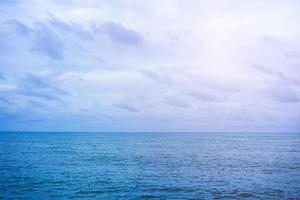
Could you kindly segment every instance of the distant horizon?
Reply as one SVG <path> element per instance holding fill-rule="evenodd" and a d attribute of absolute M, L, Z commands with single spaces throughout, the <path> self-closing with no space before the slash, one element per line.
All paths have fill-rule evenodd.
<path fill-rule="evenodd" d="M 270 133 L 270 134 L 274 133 L 275 134 L 288 133 L 292 133 L 299 134 L 300 132 L 294 131 L 263 131 L 265 132 L 259 131 L 255 132 L 247 131 L 51 131 L 47 130 L 39 131 L 22 130 L 12 131 L 13 130 L 5 131 L 1 131 L 0 129 L 0 133 L 9 132 L 15 133 L 20 132 L 26 133 L 25 132 L 31 133 L 29 132 L 38 133 L 81 133 L 200 133 L 198 134 L 207 133 L 225 133 L 223 134 L 240 133 L 259 134 Z"/>

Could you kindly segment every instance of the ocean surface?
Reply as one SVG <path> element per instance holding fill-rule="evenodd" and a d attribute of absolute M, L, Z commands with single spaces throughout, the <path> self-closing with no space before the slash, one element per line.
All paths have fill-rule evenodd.
<path fill-rule="evenodd" d="M 75 133 L 1 132 L 0 137 L 0 199 L 146 199 L 286 199 L 300 199 L 300 134 L 294 133 L 184 133 Z"/>

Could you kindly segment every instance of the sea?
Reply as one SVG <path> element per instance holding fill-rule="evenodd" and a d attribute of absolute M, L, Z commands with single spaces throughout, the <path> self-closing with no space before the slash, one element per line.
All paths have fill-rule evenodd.
<path fill-rule="evenodd" d="M 198 133 L 130 132 L 126 133 L 106 132 L 0 132 L 0 199 L 35 199 L 39 200 L 56 199 L 150 199 L 176 199 L 180 200 L 189 199 L 286 199 L 300 199 L 300 133 Z"/>

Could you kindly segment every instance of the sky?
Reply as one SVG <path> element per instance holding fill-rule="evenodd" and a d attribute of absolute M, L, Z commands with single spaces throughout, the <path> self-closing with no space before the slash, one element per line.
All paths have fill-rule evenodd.
<path fill-rule="evenodd" d="M 69 0 L 0 0 L 0 130 L 5 131 L 155 131 L 230 132 L 300 132 L 300 2 L 296 0 L 254 0 L 248 1 L 232 0 Z"/>

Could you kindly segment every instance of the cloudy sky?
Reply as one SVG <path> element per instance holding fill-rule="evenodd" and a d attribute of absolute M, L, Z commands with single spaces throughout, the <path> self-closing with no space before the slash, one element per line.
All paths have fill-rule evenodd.
<path fill-rule="evenodd" d="M 0 130 L 73 131 L 240 131 L 300 131 L 300 1 L 294 0 L 152 0 L 0 0 Z"/>

